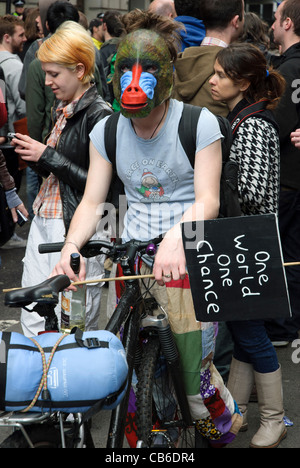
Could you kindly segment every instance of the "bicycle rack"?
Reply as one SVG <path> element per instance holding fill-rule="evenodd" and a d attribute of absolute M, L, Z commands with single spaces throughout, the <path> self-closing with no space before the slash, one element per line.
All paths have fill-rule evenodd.
<path fill-rule="evenodd" d="M 24 426 L 32 424 L 38 424 L 43 422 L 49 419 L 51 413 L 35 413 L 31 412 L 27 413 L 15 412 L 5 412 L 0 414 L 0 427 L 11 427 L 20 429 L 30 448 L 34 448 L 32 443 L 26 431 Z"/>

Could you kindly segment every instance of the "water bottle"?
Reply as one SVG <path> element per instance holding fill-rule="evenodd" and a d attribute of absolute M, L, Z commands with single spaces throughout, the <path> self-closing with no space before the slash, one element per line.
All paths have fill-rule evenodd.
<path fill-rule="evenodd" d="M 61 306 L 61 333 L 70 333 L 73 327 L 77 327 L 84 331 L 85 327 L 86 299 L 86 287 L 85 285 L 81 287 L 77 287 L 77 291 L 63 291 L 62 295 Z M 70 264 L 75 274 L 79 274 L 80 264 L 80 256 L 77 252 L 70 255 Z"/>

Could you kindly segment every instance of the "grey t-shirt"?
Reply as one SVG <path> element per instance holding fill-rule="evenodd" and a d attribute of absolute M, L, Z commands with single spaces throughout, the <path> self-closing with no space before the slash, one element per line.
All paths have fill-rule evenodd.
<path fill-rule="evenodd" d="M 124 222 L 124 231 L 122 237 L 125 241 L 131 239 L 149 240 L 167 231 L 182 218 L 183 213 L 195 202 L 194 189 L 194 171 L 182 146 L 178 134 L 178 127 L 184 103 L 174 100 L 170 100 L 170 104 L 165 122 L 158 134 L 152 139 L 146 140 L 137 136 L 133 128 L 130 120 L 121 115 L 118 123 L 117 134 L 116 162 L 117 172 L 124 184 L 128 205 L 128 210 Z M 196 153 L 222 137 L 217 119 L 211 112 L 203 107 L 197 126 Z M 97 150 L 103 158 L 109 161 L 105 148 L 104 139 L 104 130 L 106 117 L 96 124 L 90 135 L 91 140 Z"/>

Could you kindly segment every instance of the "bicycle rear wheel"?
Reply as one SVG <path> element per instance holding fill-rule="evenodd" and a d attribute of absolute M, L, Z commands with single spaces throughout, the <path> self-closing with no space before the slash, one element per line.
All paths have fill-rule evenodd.
<path fill-rule="evenodd" d="M 159 340 L 157 337 L 151 337 L 147 343 L 143 346 L 143 355 L 139 367 L 136 400 L 136 413 L 137 435 L 139 440 L 147 447 L 192 448 L 202 446 L 202 439 L 194 425 L 187 427 L 181 416 L 180 409 L 175 396 L 174 388 L 167 369 L 167 365 L 164 358 L 161 354 Z"/>
<path fill-rule="evenodd" d="M 46 425 L 34 425 L 36 426 L 27 427 L 26 430 L 35 449 L 36 448 L 61 448 L 61 439 L 59 430 L 52 426 Z M 29 448 L 29 445 L 24 436 L 21 430 L 16 430 L 0 444 L 0 448 Z"/>
<path fill-rule="evenodd" d="M 24 427 L 34 448 L 62 448 L 61 432 L 59 426 L 55 424 L 37 424 Z M 16 430 L 1 443 L 0 444 L 0 448 L 29 448 L 29 444 L 24 436 L 23 432 L 20 429 Z M 65 438 L 66 448 L 75 448 L 78 441 L 78 436 L 75 425 L 71 423 L 70 425 L 65 427 Z M 85 421 L 84 425 L 85 427 L 85 435 L 84 446 L 87 448 L 95 448 L 90 432 L 89 423 Z"/>

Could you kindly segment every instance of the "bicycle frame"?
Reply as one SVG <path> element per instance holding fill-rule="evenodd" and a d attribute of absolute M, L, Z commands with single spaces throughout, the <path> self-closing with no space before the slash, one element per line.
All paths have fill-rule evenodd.
<path fill-rule="evenodd" d="M 115 333 L 119 332 L 118 323 L 124 323 L 123 316 L 126 321 L 126 316 L 129 312 L 130 316 L 125 323 L 122 342 L 125 350 L 128 367 L 128 378 L 126 394 L 120 404 L 112 413 L 108 438 L 107 443 L 107 448 L 118 448 L 123 446 L 123 442 L 125 431 L 125 427 L 128 404 L 132 378 L 134 367 L 138 337 L 141 323 L 141 316 L 143 308 L 142 304 L 132 306 L 140 295 L 140 289 L 137 280 L 129 280 L 126 289 L 114 314 L 106 329 Z"/>
<path fill-rule="evenodd" d="M 107 448 L 118 448 L 123 446 L 126 419 L 130 390 L 136 355 L 136 350 L 141 327 L 145 328 L 149 327 L 157 329 L 160 342 L 163 353 L 167 361 L 169 370 L 171 374 L 177 399 L 185 424 L 190 427 L 193 423 L 182 379 L 180 375 L 179 361 L 179 357 L 167 317 L 165 313 L 155 316 L 146 315 L 143 299 L 141 299 L 141 293 L 139 280 L 126 280 L 125 290 L 115 311 L 106 328 L 113 333 L 118 333 L 123 323 L 125 322 L 122 342 L 126 353 L 129 372 L 128 373 L 128 381 L 127 392 L 119 406 L 112 413 L 110 427 L 107 443 Z M 134 274 L 134 269 L 128 256 L 121 261 L 124 276 L 130 276 Z"/>

